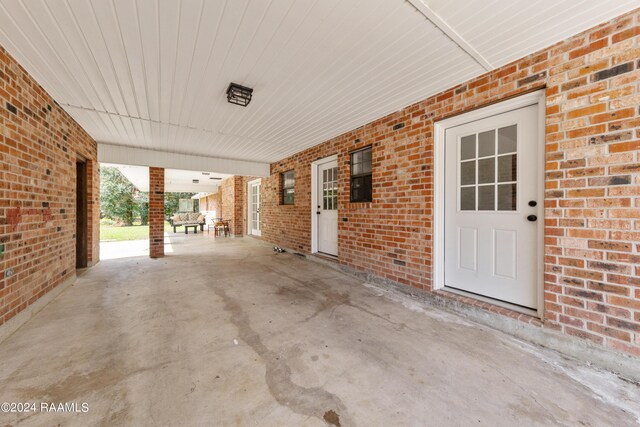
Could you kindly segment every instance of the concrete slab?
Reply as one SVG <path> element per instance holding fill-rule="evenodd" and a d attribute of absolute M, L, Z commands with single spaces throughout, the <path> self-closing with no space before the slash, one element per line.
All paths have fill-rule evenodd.
<path fill-rule="evenodd" d="M 310 425 L 578 425 L 635 425 L 640 419 L 640 392 L 638 385 L 584 365 L 438 309 L 422 307 L 328 267 L 288 254 L 275 254 L 269 246 L 252 239 L 213 238 L 204 234 L 172 239 L 174 253 L 157 260 L 141 257 L 106 260 L 81 275 L 77 282 L 0 345 L 0 402 L 36 402 L 39 410 L 25 413 L 0 413 L 0 425 Z M 59 413 L 39 411 L 41 402 L 78 404 L 77 413 Z"/>
<path fill-rule="evenodd" d="M 143 240 L 115 241 L 100 241 L 100 257 L 101 261 L 124 258 L 140 257 L 149 256 L 149 242 L 148 238 Z M 165 242 L 165 254 L 169 254 L 173 252 L 171 241 L 176 238 L 181 238 L 175 233 L 170 233 L 164 232 Z"/>

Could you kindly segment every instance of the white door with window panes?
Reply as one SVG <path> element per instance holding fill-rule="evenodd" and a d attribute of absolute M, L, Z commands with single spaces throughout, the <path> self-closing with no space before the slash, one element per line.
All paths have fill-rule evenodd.
<path fill-rule="evenodd" d="M 260 211 L 261 207 L 261 180 L 256 180 L 249 183 L 249 227 L 249 234 L 257 236 L 261 236 L 261 215 Z"/>
<path fill-rule="evenodd" d="M 318 165 L 317 213 L 317 248 L 319 252 L 335 256 L 339 255 L 338 254 L 338 172 L 337 161 L 336 160 Z"/>
<path fill-rule="evenodd" d="M 446 129 L 445 134 L 445 151 L 444 280 L 445 286 L 533 309 L 537 307 L 537 288 L 536 284 L 538 220 L 542 213 L 542 200 L 538 200 L 538 120 L 537 106 L 533 105 Z"/>

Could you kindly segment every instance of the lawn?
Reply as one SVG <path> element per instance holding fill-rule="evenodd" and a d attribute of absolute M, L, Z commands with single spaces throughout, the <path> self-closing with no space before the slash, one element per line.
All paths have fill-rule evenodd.
<path fill-rule="evenodd" d="M 101 224 L 100 229 L 100 241 L 116 241 L 139 240 L 143 240 L 148 239 L 149 231 L 148 225 L 146 226 L 137 225 L 131 226 L 119 226 L 105 225 Z M 173 230 L 169 223 L 165 221 L 165 231 L 172 232 Z"/>

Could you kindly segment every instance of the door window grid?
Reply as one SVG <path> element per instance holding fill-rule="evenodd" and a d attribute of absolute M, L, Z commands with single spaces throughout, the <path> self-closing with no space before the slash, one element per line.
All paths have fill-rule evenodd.
<path fill-rule="evenodd" d="M 338 175 L 337 167 L 332 168 L 323 170 L 322 192 L 323 204 L 323 210 L 337 210 L 338 199 L 337 194 L 337 173 Z"/>
<path fill-rule="evenodd" d="M 515 211 L 517 207 L 517 125 L 509 126 L 464 136 L 460 140 L 460 162 L 459 189 L 460 211 Z"/>
<path fill-rule="evenodd" d="M 253 185 L 252 188 L 252 229 L 257 230 L 259 229 L 259 186 L 257 185 Z"/>

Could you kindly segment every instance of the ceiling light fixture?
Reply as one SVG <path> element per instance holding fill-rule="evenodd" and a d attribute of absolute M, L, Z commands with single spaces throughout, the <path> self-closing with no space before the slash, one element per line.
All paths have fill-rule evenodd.
<path fill-rule="evenodd" d="M 253 89 L 231 82 L 227 90 L 227 98 L 228 102 L 234 104 L 246 107 L 252 99 L 252 95 Z"/>
<path fill-rule="evenodd" d="M 220 180 L 223 178 L 217 177 L 211 177 L 208 179 L 215 180 Z"/>
<path fill-rule="evenodd" d="M 199 182 L 199 180 L 198 179 L 194 179 L 192 180 L 193 184 L 198 184 Z"/>
<path fill-rule="evenodd" d="M 208 172 L 202 172 L 202 176 L 203 175 L 207 176 L 211 174 Z"/>

